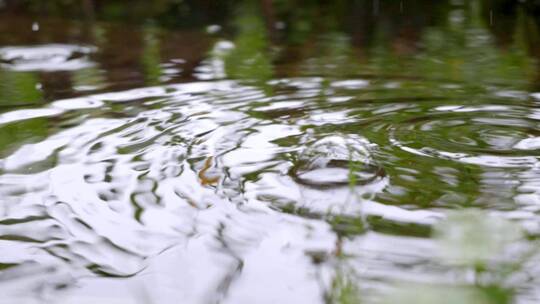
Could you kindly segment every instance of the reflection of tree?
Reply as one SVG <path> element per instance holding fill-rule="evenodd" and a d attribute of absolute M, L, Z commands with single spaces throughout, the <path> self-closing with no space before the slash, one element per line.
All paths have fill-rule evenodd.
<path fill-rule="evenodd" d="M 341 78 L 356 74 L 361 71 L 361 66 L 350 43 L 349 37 L 338 32 L 323 34 L 317 41 L 317 42 L 311 50 L 307 60 L 306 60 L 302 69 L 307 75 L 327 76 Z"/>
<path fill-rule="evenodd" d="M 490 83 L 505 83 L 511 85 L 523 85 L 530 81 L 530 61 L 524 49 L 518 44 L 509 47 L 512 51 L 505 52 L 496 48 L 493 41 L 487 31 L 486 24 L 482 21 L 477 2 L 472 2 L 462 8 L 455 8 L 449 13 L 447 21 L 436 27 L 425 28 L 421 39 L 423 48 L 411 58 L 394 59 L 386 48 L 376 45 L 376 50 L 371 59 L 378 74 L 395 70 L 389 74 L 399 73 L 403 75 L 418 76 L 435 79 L 462 82 L 471 84 Z M 388 40 L 382 38 L 383 42 Z"/>
<path fill-rule="evenodd" d="M 410 0 L 406 1 L 321 1 L 299 0 L 295 1 L 269 0 L 240 2 L 224 1 L 184 1 L 162 0 L 157 1 L 85 0 L 82 5 L 77 1 L 7 1 L 7 5 L 19 10 L 57 15 L 78 14 L 96 19 L 145 23 L 150 19 L 158 25 L 192 27 L 198 27 L 214 23 L 229 25 L 233 23 L 238 31 L 236 37 L 237 50 L 227 59 L 232 63 L 226 68 L 233 74 L 251 72 L 251 75 L 268 75 L 270 63 L 274 58 L 279 62 L 298 62 L 317 54 L 321 42 L 331 47 L 342 48 L 344 40 L 349 46 L 350 52 L 360 61 L 370 61 L 369 68 L 356 69 L 356 74 L 379 73 L 392 74 L 406 72 L 411 75 L 423 75 L 460 81 L 489 77 L 488 81 L 520 77 L 518 70 L 525 67 L 528 73 L 532 72 L 523 55 L 524 50 L 536 56 L 538 28 L 533 16 L 537 10 L 537 5 L 507 0 L 484 0 L 468 1 L 462 6 L 450 5 L 449 1 Z M 141 38 L 129 48 L 135 50 L 146 41 L 147 52 L 139 51 L 144 59 L 131 62 L 148 62 L 149 54 L 148 47 L 155 44 Z M 284 47 L 280 57 L 269 56 L 269 41 Z M 456 25 L 455 20 L 460 11 L 477 32 L 471 31 L 468 25 Z M 483 42 L 489 31 L 493 37 L 489 43 L 472 47 L 471 42 Z M 471 61 L 496 62 L 502 63 L 495 65 L 468 65 Z M 444 64 L 433 64 L 432 55 L 443 57 Z M 322 42 L 328 37 L 339 35 L 345 38 Z M 425 57 L 422 62 L 414 62 L 410 57 Z M 254 64 L 247 65 L 240 57 L 249 58 Z M 515 36 L 518 31 L 525 32 L 522 37 Z M 116 44 L 115 40 L 107 39 L 107 44 Z M 121 35 L 129 40 L 135 35 Z M 532 81 L 535 77 L 525 77 L 525 81 Z M 507 50 L 503 52 L 496 50 L 494 46 Z M 143 63 L 142 70 L 146 70 L 148 65 Z M 281 24 L 280 30 L 276 28 L 276 23 Z M 523 40 L 528 45 L 522 49 Z M 318 69 L 322 73 L 327 69 Z"/>
<path fill-rule="evenodd" d="M 495 41 L 499 47 L 506 48 L 507 46 L 512 45 L 514 38 L 513 32 L 508 29 L 514 29 L 516 25 L 517 14 L 519 5 L 518 1 L 500 0 L 482 0 L 481 3 L 482 17 L 488 26 L 489 31 L 493 34 Z"/>
<path fill-rule="evenodd" d="M 142 64 L 144 68 L 144 73 L 146 80 L 147 84 L 155 85 L 160 83 L 161 69 L 160 65 L 161 61 L 160 54 L 160 48 L 159 33 L 157 29 L 149 27 L 144 29 L 144 47 L 142 57 Z"/>
<path fill-rule="evenodd" d="M 74 16 L 100 20 L 130 22 L 140 24 L 140 22 L 149 19 L 154 19 L 163 25 L 172 26 L 186 26 L 191 27 L 204 25 L 210 22 L 223 22 L 227 12 L 232 5 L 232 1 L 192 0 L 176 1 L 178 0 L 156 0 L 152 1 L 138 0 L 74 0 L 52 1 L 26 0 L 5 0 L 6 10 L 18 12 L 29 12 L 33 14 L 64 16 Z"/>
<path fill-rule="evenodd" d="M 141 32 L 127 27 L 121 27 L 112 26 L 101 28 L 101 44 L 99 44 L 100 50 L 96 57 L 101 67 L 107 71 L 106 77 L 111 89 L 122 89 L 127 87 L 140 86 L 144 86 L 145 82 L 144 75 L 144 69 L 141 63 L 144 52 L 144 38 Z"/>
<path fill-rule="evenodd" d="M 272 77 L 273 72 L 270 58 L 271 54 L 269 49 L 268 36 L 262 17 L 257 12 L 257 8 L 253 4 L 248 1 L 238 9 L 237 17 L 235 21 L 238 33 L 234 40 L 234 48 L 223 56 L 225 67 L 225 74 L 229 77 L 246 80 L 253 80 L 261 84 Z"/>
<path fill-rule="evenodd" d="M 105 81 L 104 76 L 101 70 L 96 67 L 89 67 L 87 68 L 73 71 L 72 79 L 74 88 L 77 91 L 92 91 L 102 89 L 105 85 Z"/>

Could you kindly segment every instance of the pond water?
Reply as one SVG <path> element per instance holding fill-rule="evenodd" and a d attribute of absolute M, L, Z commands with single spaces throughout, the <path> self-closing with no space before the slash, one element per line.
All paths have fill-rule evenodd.
<path fill-rule="evenodd" d="M 540 9 L 533 1 L 326 1 L 131 1 L 86 1 L 0 1 L 0 274 L 0 303 L 511 303 L 539 303 L 540 243 Z"/>

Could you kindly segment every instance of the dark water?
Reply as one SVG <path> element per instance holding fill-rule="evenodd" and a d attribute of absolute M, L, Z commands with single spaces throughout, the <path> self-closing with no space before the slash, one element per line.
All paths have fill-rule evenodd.
<path fill-rule="evenodd" d="M 540 243 L 540 8 L 534 1 L 295 1 L 84 1 L 0 1 L 0 303 L 538 303 L 540 299 Z"/>

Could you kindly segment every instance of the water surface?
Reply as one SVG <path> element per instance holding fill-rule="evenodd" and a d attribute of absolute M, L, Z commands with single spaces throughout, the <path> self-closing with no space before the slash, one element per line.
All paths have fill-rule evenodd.
<path fill-rule="evenodd" d="M 536 303 L 540 299 L 537 242 L 540 231 L 540 96 L 538 56 L 540 41 L 537 6 L 529 2 L 497 1 L 338 1 L 334 3 L 250 1 L 231 3 L 157 1 L 154 5 L 138 0 L 128 6 L 120 1 L 39 5 L 2 2 L 0 27 L 0 211 L 0 303 L 374 303 L 503 303 Z"/>

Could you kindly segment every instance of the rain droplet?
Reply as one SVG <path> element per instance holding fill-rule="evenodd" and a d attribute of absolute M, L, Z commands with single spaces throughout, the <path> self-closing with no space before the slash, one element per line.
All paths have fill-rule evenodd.
<path fill-rule="evenodd" d="M 222 27 L 219 25 L 213 24 L 215 25 L 211 25 L 207 26 L 206 30 L 208 34 L 215 34 L 221 31 Z"/>

